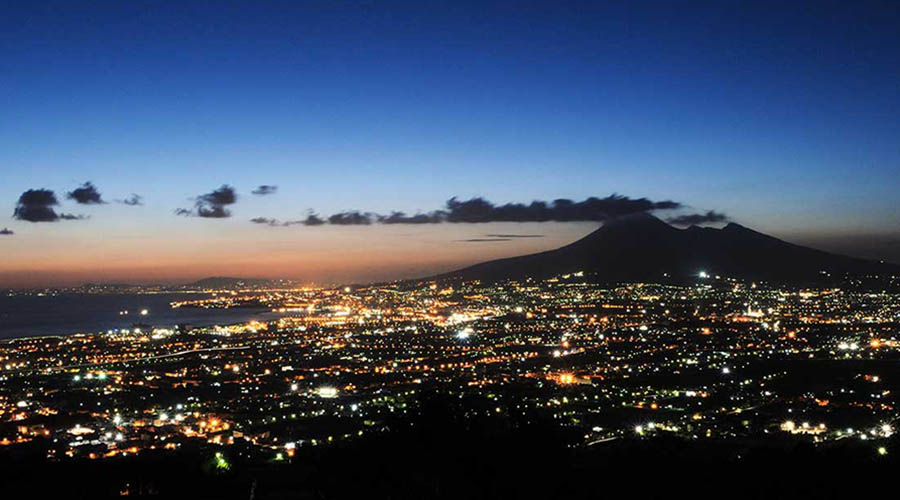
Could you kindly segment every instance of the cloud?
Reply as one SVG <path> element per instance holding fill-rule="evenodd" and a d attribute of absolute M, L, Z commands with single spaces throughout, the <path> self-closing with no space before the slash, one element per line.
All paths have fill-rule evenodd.
<path fill-rule="evenodd" d="M 511 241 L 511 238 L 471 238 L 473 239 L 455 240 L 461 242 L 494 242 Z"/>
<path fill-rule="evenodd" d="M 489 234 L 485 237 L 494 238 L 541 238 L 546 235 L 540 234 Z"/>
<path fill-rule="evenodd" d="M 88 181 L 83 184 L 79 187 L 67 193 L 67 198 L 75 201 L 79 204 L 103 204 L 105 203 L 97 189 L 92 183 Z"/>
<path fill-rule="evenodd" d="M 655 210 L 667 210 L 681 208 L 681 203 L 667 200 L 658 202 L 643 198 L 633 199 L 626 196 L 614 194 L 604 198 L 591 197 L 579 202 L 566 199 L 557 199 L 552 202 L 534 201 L 527 205 L 520 203 L 510 203 L 499 206 L 479 197 L 464 201 L 460 201 L 455 197 L 447 201 L 447 221 L 457 223 L 514 222 L 579 221 L 604 221 L 610 218 L 635 213 L 649 212 Z"/>
<path fill-rule="evenodd" d="M 130 197 L 122 200 L 114 200 L 117 202 L 125 205 L 132 206 L 143 206 L 143 197 L 137 194 L 132 193 Z"/>
<path fill-rule="evenodd" d="M 237 200 L 237 196 L 233 187 L 226 185 L 222 185 L 221 187 L 211 192 L 199 196 L 195 198 L 195 206 L 193 210 L 182 208 L 175 209 L 175 215 L 188 216 L 195 216 L 205 218 L 227 218 L 231 216 L 231 212 L 225 207 L 234 204 Z"/>
<path fill-rule="evenodd" d="M 666 220 L 672 225 L 685 226 L 695 225 L 707 223 L 718 223 L 728 221 L 728 217 L 724 214 L 710 210 L 705 213 L 699 214 L 691 214 L 672 217 Z"/>
<path fill-rule="evenodd" d="M 355 211 L 345 211 L 323 218 L 312 212 L 305 220 L 296 220 L 279 223 L 276 219 L 260 218 L 252 219 L 254 223 L 287 226 L 298 224 L 317 226 L 326 224 L 339 225 L 369 225 L 376 222 L 382 224 L 433 224 L 446 222 L 459 223 L 577 221 L 591 221 L 602 222 L 614 217 L 631 214 L 682 208 L 682 204 L 674 201 L 653 201 L 646 198 L 632 198 L 615 194 L 603 198 L 591 197 L 579 202 L 566 199 L 558 199 L 551 202 L 534 201 L 529 204 L 513 203 L 498 205 L 480 197 L 462 201 L 454 197 L 446 202 L 446 209 L 409 215 L 401 211 L 393 211 L 386 215 Z M 545 236 L 538 234 L 502 234 L 487 236 L 494 239 L 537 238 Z"/>
<path fill-rule="evenodd" d="M 83 215 L 78 215 L 66 213 L 63 213 L 59 214 L 59 219 L 64 220 L 83 220 L 88 218 L 87 216 Z"/>
<path fill-rule="evenodd" d="M 436 211 L 425 214 L 418 214 L 411 216 L 407 216 L 404 212 L 398 211 L 394 211 L 388 216 L 379 215 L 377 218 L 378 222 L 385 224 L 421 224 L 438 223 L 443 221 L 446 215 L 446 213 L 442 211 Z"/>
<path fill-rule="evenodd" d="M 312 212 L 307 215 L 307 218 L 302 221 L 302 224 L 308 226 L 318 226 L 323 225 L 327 222 L 317 214 Z"/>
<path fill-rule="evenodd" d="M 0 235 L 11 235 L 15 234 L 14 231 L 11 230 L 7 228 L 2 228 L 4 229 L 0 230 Z"/>
<path fill-rule="evenodd" d="M 306 218 L 302 219 L 281 221 L 275 218 L 261 217 L 257 217 L 249 220 L 254 224 L 267 225 L 273 227 L 287 227 L 296 225 L 317 226 L 328 224 L 329 222 L 310 210 Z M 349 212 L 336 215 L 347 219 L 335 223 L 349 225 L 355 223 L 349 219 L 356 216 L 357 212 Z M 367 216 L 367 214 L 358 214 L 361 216 Z M 361 221 L 356 223 L 363 224 Z"/>
<path fill-rule="evenodd" d="M 335 214 L 328 217 L 328 223 L 334 225 L 367 225 L 371 224 L 373 218 L 372 214 L 357 212 L 359 211 L 348 211 Z"/>
<path fill-rule="evenodd" d="M 273 226 L 278 225 L 278 221 L 273 218 L 259 217 L 250 219 L 250 222 L 257 224 L 263 224 Z"/>
<path fill-rule="evenodd" d="M 60 215 L 56 213 L 53 207 L 59 205 L 56 195 L 52 190 L 44 189 L 29 189 L 22 194 L 19 198 L 13 214 L 13 218 L 24 221 L 33 222 L 54 222 L 60 220 Z"/>
<path fill-rule="evenodd" d="M 260 185 L 259 187 L 251 191 L 252 194 L 261 196 L 274 194 L 278 191 L 278 186 L 272 185 Z"/>
<path fill-rule="evenodd" d="M 219 205 L 198 205 L 196 208 L 196 216 L 204 218 L 227 218 L 231 216 L 231 212 L 223 206 Z"/>

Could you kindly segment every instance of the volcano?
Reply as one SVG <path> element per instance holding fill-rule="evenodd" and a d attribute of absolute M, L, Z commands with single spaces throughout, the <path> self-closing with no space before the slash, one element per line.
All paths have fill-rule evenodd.
<path fill-rule="evenodd" d="M 583 271 L 599 281 L 617 282 L 658 281 L 665 279 L 686 279 L 704 273 L 740 279 L 790 283 L 812 283 L 848 276 L 877 276 L 900 275 L 900 265 L 848 257 L 789 243 L 734 223 L 718 228 L 692 226 L 685 229 L 676 228 L 649 214 L 635 214 L 607 221 L 603 226 L 578 241 L 554 250 L 533 254 L 485 262 L 435 277 L 444 280 L 477 280 L 493 282 L 509 279 L 544 278 Z"/>

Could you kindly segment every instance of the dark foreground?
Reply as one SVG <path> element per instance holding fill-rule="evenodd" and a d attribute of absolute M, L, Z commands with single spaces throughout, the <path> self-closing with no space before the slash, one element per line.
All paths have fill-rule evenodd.
<path fill-rule="evenodd" d="M 124 495 L 166 498 L 321 499 L 344 498 L 386 499 L 609 498 L 758 498 L 868 498 L 890 487 L 899 465 L 893 453 L 883 456 L 853 441 L 821 447 L 795 442 L 742 443 L 705 440 L 688 442 L 672 438 L 628 439 L 575 448 L 567 445 L 576 438 L 557 426 L 540 422 L 524 424 L 492 419 L 474 421 L 453 417 L 449 409 L 436 404 L 411 426 L 399 428 L 387 435 L 350 444 L 299 449 L 297 454 L 280 462 L 250 458 L 235 448 L 224 448 L 221 461 L 212 450 L 181 450 L 177 452 L 144 452 L 140 456 L 103 460 L 68 460 L 46 463 L 39 441 L 27 449 L 1 452 L 4 498 L 98 498 Z M 896 437 L 887 446 L 898 450 Z"/>

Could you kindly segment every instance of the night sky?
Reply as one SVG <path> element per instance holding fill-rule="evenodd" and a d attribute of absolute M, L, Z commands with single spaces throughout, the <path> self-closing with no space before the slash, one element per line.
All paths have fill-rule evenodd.
<path fill-rule="evenodd" d="M 342 211 L 418 214 L 445 208 L 448 199 L 482 197 L 498 204 L 620 195 L 682 204 L 682 209 L 653 212 L 664 218 L 713 211 L 731 220 L 787 240 L 859 256 L 900 262 L 900 4 L 893 2 L 632 2 L 467 3 L 463 2 L 15 2 L 5 2 L 0 27 L 0 231 L 0 286 L 79 283 L 86 281 L 178 282 L 213 275 L 293 278 L 311 282 L 358 281 L 420 276 L 496 257 L 528 253 L 565 244 L 597 228 L 598 221 L 337 225 L 280 224 L 305 219 L 311 210 L 323 218 Z M 52 190 L 58 205 L 35 205 L 23 194 L 32 189 Z M 42 207 L 53 209 L 54 221 L 31 222 Z M 215 197 L 222 185 L 234 187 L 234 203 Z M 276 219 L 278 224 L 252 223 L 250 219 Z M 525 238 L 489 235 L 539 235 Z"/>

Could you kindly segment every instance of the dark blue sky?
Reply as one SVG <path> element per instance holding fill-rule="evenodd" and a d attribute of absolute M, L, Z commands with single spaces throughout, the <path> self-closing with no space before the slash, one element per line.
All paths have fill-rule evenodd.
<path fill-rule="evenodd" d="M 745 224 L 784 237 L 900 261 L 900 214 L 895 194 L 900 190 L 900 8 L 896 2 L 815 2 L 785 6 L 782 2 L 573 2 L 519 3 L 455 2 L 40 2 L 20 1 L 6 5 L 0 21 L 0 197 L 10 210 L 25 189 L 44 187 L 62 192 L 91 179 L 109 199 L 139 192 L 147 203 L 131 212 L 112 206 L 91 208 L 89 221 L 44 226 L 11 220 L 0 224 L 14 230 L 23 254 L 63 238 L 102 238 L 138 219 L 144 231 L 177 231 L 183 224 L 215 224 L 217 234 L 246 234 L 249 217 L 295 217 L 310 208 L 326 213 L 347 209 L 416 211 L 440 208 L 447 197 L 480 195 L 501 202 L 623 194 L 681 201 L 698 210 L 716 209 Z M 279 196 L 263 199 L 240 195 L 233 219 L 216 221 L 174 219 L 171 210 L 225 182 L 246 193 L 258 184 L 279 184 Z"/>

